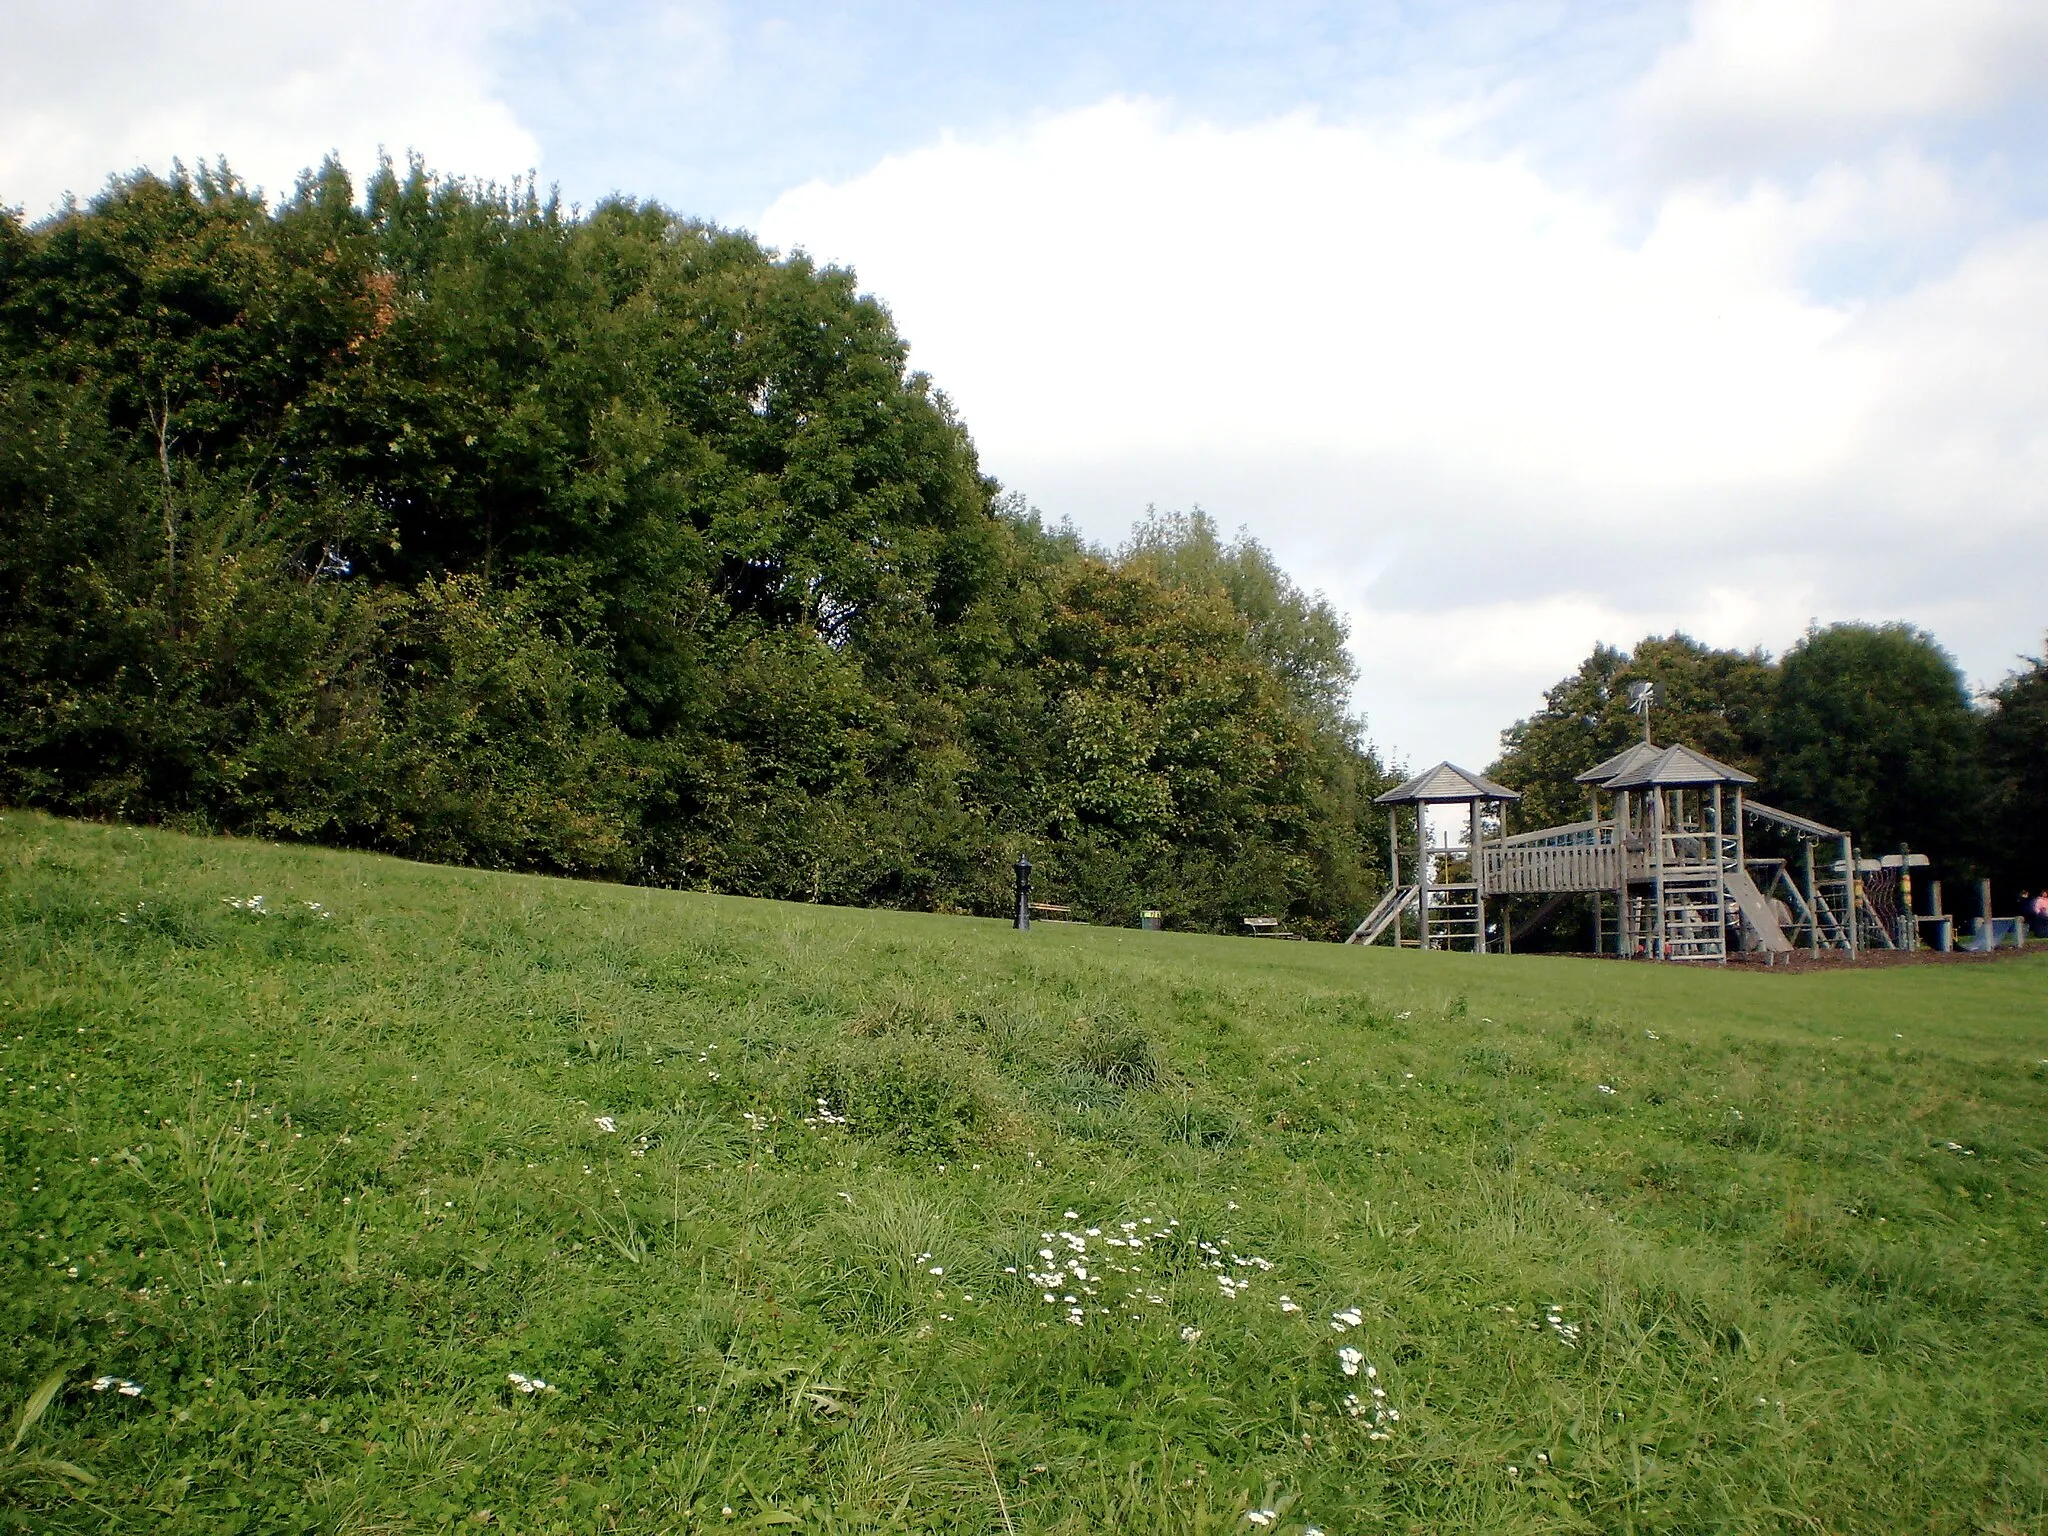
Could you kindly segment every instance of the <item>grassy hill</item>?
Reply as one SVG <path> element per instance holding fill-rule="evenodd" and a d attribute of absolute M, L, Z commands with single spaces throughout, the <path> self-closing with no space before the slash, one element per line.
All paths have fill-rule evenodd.
<path fill-rule="evenodd" d="M 497 875 L 8 814 L 0 818 L 0 1211 L 5 1211 L 0 1384 L 11 1413 L 55 1369 L 64 1385 L 0 1466 L 0 1528 L 39 1531 L 1025 1531 L 2042 1530 L 2048 1500 L 2048 960 L 1793 976 L 1379 951 L 824 909 Z M 73 1462 L 97 1481 L 72 1487 L 46 1460 Z"/>

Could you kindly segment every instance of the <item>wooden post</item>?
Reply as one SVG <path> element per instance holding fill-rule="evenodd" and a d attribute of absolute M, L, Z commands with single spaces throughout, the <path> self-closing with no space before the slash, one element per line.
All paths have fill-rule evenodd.
<path fill-rule="evenodd" d="M 1390 805 L 1388 809 L 1390 869 L 1390 894 L 1399 890 L 1401 883 L 1399 861 L 1398 832 L 1399 805 Z M 1402 945 L 1403 911 L 1398 906 L 1393 916 L 1394 946 L 1397 950 Z"/>
<path fill-rule="evenodd" d="M 1597 957 L 1601 951 L 1601 894 L 1595 890 L 1590 896 L 1592 912 L 1591 923 L 1591 952 Z M 1599 802 L 1599 786 L 1588 784 L 1591 828 L 1591 844 L 1596 851 L 1600 845 Z"/>
<path fill-rule="evenodd" d="M 1476 920 L 1475 953 L 1487 953 L 1485 892 L 1479 860 L 1482 835 L 1480 800 L 1474 799 L 1469 804 L 1469 835 L 1468 854 L 1469 874 L 1473 883 Z"/>
<path fill-rule="evenodd" d="M 1840 850 L 1845 872 L 1845 903 L 1848 913 L 1848 951 L 1852 964 L 1857 958 L 1860 941 L 1859 925 L 1860 919 L 1857 902 L 1858 883 L 1852 839 L 1845 833 L 1840 839 Z"/>
<path fill-rule="evenodd" d="M 1917 926 L 1913 902 L 1912 878 L 1910 872 L 1910 852 L 1906 844 L 1902 842 L 1899 851 L 1900 861 L 1898 881 L 1898 897 L 1901 949 L 1909 952 L 1917 948 Z"/>
<path fill-rule="evenodd" d="M 1664 894 L 1664 829 L 1667 809 L 1662 788 L 1654 785 L 1650 787 L 1649 819 L 1652 854 L 1653 895 L 1655 904 L 1653 958 L 1661 961 L 1668 958 L 1667 942 L 1668 938 Z"/>
<path fill-rule="evenodd" d="M 1987 952 L 1993 949 L 1992 910 L 1990 880 L 1985 878 L 1978 880 L 1978 902 L 1980 911 L 1978 932 L 1982 936 L 1978 947 Z"/>
<path fill-rule="evenodd" d="M 1416 864 L 1416 885 L 1418 905 L 1418 947 L 1425 950 L 1429 947 L 1429 890 L 1431 861 L 1427 843 L 1426 804 L 1418 801 L 1416 805 L 1417 837 Z"/>
<path fill-rule="evenodd" d="M 1729 900 L 1727 839 L 1725 835 L 1723 786 L 1718 781 L 1714 786 L 1712 814 L 1712 844 L 1717 880 L 1717 914 L 1722 965 L 1727 963 L 1728 905 Z"/>
<path fill-rule="evenodd" d="M 1626 846 L 1632 803 L 1630 792 L 1623 790 L 1612 807 L 1614 822 L 1614 839 L 1617 849 L 1617 957 L 1632 957 L 1630 928 L 1628 850 Z"/>
<path fill-rule="evenodd" d="M 1809 953 L 1817 957 L 1820 947 L 1820 940 L 1814 857 L 1814 841 L 1810 838 L 1802 838 L 1804 884 L 1807 904 L 1807 919 L 1809 930 Z"/>
<path fill-rule="evenodd" d="M 1747 877 L 1745 789 L 1739 783 L 1735 788 L 1734 828 L 1736 869 Z"/>

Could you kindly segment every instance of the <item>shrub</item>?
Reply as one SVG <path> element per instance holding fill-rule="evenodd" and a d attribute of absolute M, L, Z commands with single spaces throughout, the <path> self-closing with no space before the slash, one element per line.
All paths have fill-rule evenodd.
<path fill-rule="evenodd" d="M 994 1098 L 976 1061 L 957 1049 L 922 1037 L 889 1036 L 834 1046 L 814 1055 L 805 1078 L 808 1100 L 822 1100 L 836 1113 L 845 1116 L 854 1134 L 895 1142 L 904 1151 L 946 1154 L 989 1135 L 998 1120 Z"/>
<path fill-rule="evenodd" d="M 1090 1021 L 1068 1046 L 1069 1059 L 1118 1089 L 1150 1087 L 1164 1077 L 1164 1065 L 1156 1044 L 1140 1028 L 1121 1021 Z"/>

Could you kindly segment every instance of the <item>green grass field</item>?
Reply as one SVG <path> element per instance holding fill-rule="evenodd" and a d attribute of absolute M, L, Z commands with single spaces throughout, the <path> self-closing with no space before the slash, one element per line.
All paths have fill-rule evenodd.
<path fill-rule="evenodd" d="M 2048 1510 L 2048 960 L 1791 976 L 1383 951 L 827 909 L 513 877 L 8 814 L 0 818 L 5 1398 L 9 1419 L 54 1370 L 63 1385 L 0 1463 L 0 1528 L 38 1532 L 912 1530 L 992 1532 L 2042 1531 Z"/>

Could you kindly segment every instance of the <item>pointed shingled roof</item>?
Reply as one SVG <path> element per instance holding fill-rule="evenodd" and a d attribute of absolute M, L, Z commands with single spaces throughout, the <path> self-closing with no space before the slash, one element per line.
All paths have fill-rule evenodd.
<path fill-rule="evenodd" d="M 1749 786 L 1757 782 L 1754 776 L 1682 745 L 1674 745 L 1664 749 L 1653 758 L 1609 780 L 1606 787 L 1612 789 L 1693 785 L 1722 783 Z"/>
<path fill-rule="evenodd" d="M 1465 802 L 1475 800 L 1519 801 L 1519 793 L 1446 761 L 1411 778 L 1394 789 L 1376 797 L 1375 803 L 1385 805 L 1424 803 Z"/>
<path fill-rule="evenodd" d="M 1575 777 L 1575 782 L 1603 786 L 1622 774 L 1627 773 L 1660 755 L 1665 749 L 1645 741 L 1636 743 Z"/>

